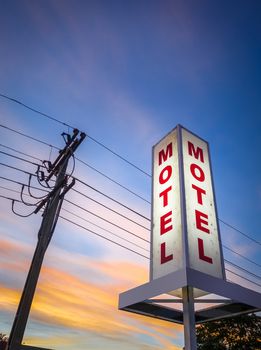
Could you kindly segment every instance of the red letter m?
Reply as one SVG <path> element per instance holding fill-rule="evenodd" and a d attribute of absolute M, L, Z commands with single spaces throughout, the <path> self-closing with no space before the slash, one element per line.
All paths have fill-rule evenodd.
<path fill-rule="evenodd" d="M 204 163 L 204 161 L 203 150 L 201 148 L 197 147 L 196 151 L 195 148 L 193 144 L 189 141 L 188 142 L 188 149 L 189 155 L 193 156 L 197 159 L 201 158 L 200 159 L 200 161 Z"/>
<path fill-rule="evenodd" d="M 172 150 L 172 143 L 170 143 L 169 145 L 168 143 L 166 150 L 162 149 L 159 153 L 159 165 L 161 165 L 164 160 L 164 163 L 167 159 L 167 158 L 171 157 L 173 153 Z"/>

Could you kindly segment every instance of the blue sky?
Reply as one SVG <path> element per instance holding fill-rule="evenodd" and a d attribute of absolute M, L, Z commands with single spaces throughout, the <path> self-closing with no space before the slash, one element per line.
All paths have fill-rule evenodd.
<path fill-rule="evenodd" d="M 0 22 L 0 93 L 7 95 L 84 131 L 149 173 L 151 172 L 151 147 L 179 123 L 209 141 L 210 145 L 219 217 L 257 240 L 260 239 L 261 189 L 260 149 L 261 109 L 260 99 L 261 83 L 261 6 L 260 1 L 96 1 L 1 1 Z M 52 242 L 48 250 L 36 300 L 25 336 L 27 343 L 60 349 L 73 346 L 76 350 L 84 349 L 88 344 L 91 349 L 102 349 L 105 341 L 110 349 L 137 349 L 156 350 L 160 348 L 183 347 L 182 327 L 133 316 L 117 311 L 117 297 L 119 292 L 147 281 L 149 261 L 60 220 Z M 23 284 L 41 219 L 40 215 L 24 219 L 12 215 L 9 201 L 1 199 L 1 261 L 0 285 L 7 298 L 1 301 L 0 331 L 9 333 L 18 296 Z M 150 178 L 139 172 L 87 138 L 76 153 L 78 157 L 150 201 Z M 0 123 L 59 147 L 64 147 L 59 134 L 68 129 L 5 99 L 0 98 Z M 150 205 L 107 180 L 77 161 L 75 175 L 86 182 L 147 216 L 150 216 Z M 222 243 L 260 264 L 260 247 L 220 222 Z M 50 158 L 50 148 L 1 128 L 1 143 L 43 159 Z M 68 198 L 107 217 L 114 217 L 85 198 L 70 193 Z M 260 275 L 260 269 L 224 250 L 226 258 Z M 116 221 L 148 239 L 149 232 L 115 217 Z M 25 182 L 26 177 L 1 166 L 1 175 Z M 34 167 L 1 155 L 1 161 L 34 171 Z M 100 225 L 105 224 L 74 207 L 74 212 Z M 98 194 L 78 184 L 76 188 L 101 201 Z M 80 323 L 73 323 L 70 314 L 78 311 Z M 60 302 L 64 311 L 63 315 L 55 309 L 55 304 Z M 1 186 L 19 190 L 1 179 Z M 87 305 L 94 292 L 96 296 L 91 309 Z M 1 188 L 1 194 L 10 196 L 15 194 Z M 52 311 L 58 314 L 49 327 Z M 106 229 L 122 234 L 119 230 L 106 225 Z M 71 288 L 61 297 L 68 282 Z M 85 291 L 85 295 L 77 294 L 79 288 Z M 55 150 L 51 149 L 51 159 L 55 158 Z M 74 217 L 75 222 L 88 225 Z M 140 242 L 146 250 L 149 245 Z M 245 284 L 251 289 L 257 285 Z M 65 208 L 73 210 L 67 202 Z M 47 285 L 51 295 L 46 294 Z M 103 198 L 104 203 L 112 204 Z"/>

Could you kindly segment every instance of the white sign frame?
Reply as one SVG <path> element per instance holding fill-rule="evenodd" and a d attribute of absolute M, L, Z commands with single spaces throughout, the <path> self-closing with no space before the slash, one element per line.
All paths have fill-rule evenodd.
<path fill-rule="evenodd" d="M 180 125 L 178 125 L 154 146 L 152 152 L 153 163 L 152 170 L 152 210 L 151 235 L 150 281 L 181 269 L 191 268 L 221 279 L 226 280 L 223 253 L 221 242 L 219 225 L 218 221 L 217 210 L 209 146 L 208 142 L 188 130 Z M 183 139 L 185 138 L 193 140 L 193 146 L 197 142 L 201 147 L 195 146 L 193 155 L 198 158 L 205 157 L 204 172 L 206 175 L 207 185 L 209 193 L 205 193 L 211 206 L 211 222 L 214 235 L 210 244 L 214 245 L 216 253 L 215 258 L 215 265 L 212 266 L 206 258 L 207 263 L 203 262 L 199 267 L 193 261 L 193 254 L 195 254 L 195 247 L 193 248 L 188 235 L 192 235 L 190 222 L 188 223 L 190 216 L 188 216 L 188 199 L 189 189 L 187 183 L 186 171 L 184 163 L 184 157 L 185 159 Z M 175 218 L 179 225 L 181 225 L 180 230 L 176 228 L 176 234 L 180 234 L 180 240 L 174 239 L 167 241 L 170 245 L 177 242 L 182 245 L 177 247 L 177 251 L 182 255 L 178 257 L 179 263 L 171 268 L 163 269 L 159 272 L 159 243 L 161 236 L 159 230 L 159 215 L 162 215 L 161 207 L 159 211 L 155 202 L 160 199 L 161 206 L 163 206 L 163 198 L 157 198 L 159 193 L 166 188 L 159 187 L 160 178 L 163 185 L 166 179 L 171 178 L 167 175 L 176 171 L 175 176 L 179 183 L 178 185 L 179 195 L 176 196 L 179 203 L 173 203 L 175 208 L 180 207 L 180 218 Z M 202 229 L 207 228 L 207 222 L 204 216 L 198 218 L 199 223 L 202 225 Z M 172 162 L 173 170 L 168 172 L 167 168 L 170 164 L 170 157 L 175 158 Z M 195 168 L 198 172 L 201 168 L 195 159 Z M 172 154 L 167 148 L 172 141 Z M 165 173 L 161 163 L 164 159 L 165 163 Z M 170 230 L 169 235 L 175 234 L 175 232 Z M 169 222 L 166 226 L 171 224 L 170 217 L 168 217 Z M 166 180 L 167 188 L 169 183 Z M 178 169 L 173 169 L 177 165 Z M 206 234 L 205 239 L 209 238 Z M 201 192 L 201 201 L 203 196 Z M 200 147 L 202 151 L 200 155 Z M 175 156 L 174 152 L 178 153 Z M 160 163 L 161 168 L 157 163 Z"/>

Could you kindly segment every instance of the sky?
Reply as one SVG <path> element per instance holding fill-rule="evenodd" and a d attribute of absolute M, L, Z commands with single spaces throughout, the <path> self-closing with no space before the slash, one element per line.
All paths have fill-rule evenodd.
<path fill-rule="evenodd" d="M 73 175 L 96 190 L 79 182 L 66 196 L 61 216 L 83 227 L 78 226 L 60 218 L 45 258 L 24 338 L 26 344 L 56 349 L 113 349 L 136 350 L 180 349 L 184 346 L 182 326 L 119 311 L 117 306 L 119 293 L 147 282 L 149 277 L 149 260 L 142 256 L 149 256 L 150 222 L 95 191 L 97 190 L 135 210 L 146 217 L 150 217 L 151 178 L 99 145 L 93 138 L 149 174 L 151 173 L 151 148 L 179 123 L 209 142 L 210 147 L 222 243 L 236 253 L 224 248 L 225 259 L 251 272 L 246 273 L 232 265 L 226 264 L 226 268 L 249 280 L 245 280 L 227 270 L 227 278 L 254 290 L 260 291 L 260 278 L 261 270 L 260 245 L 223 223 L 227 223 L 255 240 L 260 241 L 261 193 L 260 131 L 261 127 L 261 3 L 257 0 L 208 1 L 204 0 L 121 1 L 13 0 L 1 1 L 0 22 L 0 94 L 8 96 L 80 130 L 88 135 L 75 154 L 82 162 L 76 161 Z M 0 195 L 17 199 L 22 186 L 9 180 L 28 183 L 28 175 L 11 168 L 10 165 L 35 174 L 36 165 L 15 158 L 3 152 L 37 163 L 41 160 L 54 160 L 57 155 L 57 148 L 64 148 L 61 132 L 72 132 L 67 126 L 36 113 L 13 101 L 0 96 L 0 141 L 0 162 L 10 166 L 1 165 Z M 25 218 L 13 214 L 10 199 L 0 198 L 0 332 L 9 334 L 36 242 L 41 219 L 40 213 Z M 33 208 L 17 202 L 14 209 L 20 214 L 29 214 Z M 125 218 L 94 202 L 93 199 L 121 213 Z M 6 128 L 15 130 L 47 143 L 40 143 Z M 86 228 L 105 236 L 107 240 L 90 233 Z M 127 247 L 136 253 L 112 243 L 109 239 Z M 32 194 L 39 197 L 42 192 L 33 189 Z M 25 201 L 34 204 L 34 199 L 24 196 Z M 112 221 L 124 229 L 112 225 L 107 221 Z M 40 185 L 33 179 L 32 186 Z M 137 238 L 127 230 L 145 239 Z M 74 168 L 70 162 L 69 171 Z"/>

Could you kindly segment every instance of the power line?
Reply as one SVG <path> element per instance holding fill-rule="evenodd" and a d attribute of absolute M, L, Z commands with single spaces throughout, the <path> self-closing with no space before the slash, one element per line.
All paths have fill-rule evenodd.
<path fill-rule="evenodd" d="M 139 216 L 148 221 L 150 221 L 150 219 L 126 205 L 119 201 L 118 201 L 110 196 L 109 196 L 104 193 L 100 191 L 96 188 L 88 184 L 82 180 L 78 178 L 75 177 L 75 180 L 87 187 L 90 188 L 103 196 L 109 199 Z M 41 161 L 42 160 L 38 158 L 28 154 L 28 153 L 21 152 L 16 149 L 0 144 L 0 146 L 4 147 L 13 151 L 19 153 L 28 157 L 30 157 L 39 161 Z M 1 151 L 0 152 L 10 157 L 12 157 L 23 161 L 29 163 L 33 165 L 42 166 L 42 165 L 31 162 L 23 158 L 17 157 L 9 153 L 8 153 Z M 71 189 L 77 192 L 79 192 L 74 189 Z M 84 196 L 84 195 L 82 192 L 81 194 Z M 87 198 L 91 199 L 88 197 L 87 197 Z"/>
<path fill-rule="evenodd" d="M 110 239 L 94 231 L 83 226 L 60 215 L 59 217 L 64 220 L 74 225 L 100 237 L 112 243 L 117 245 L 134 253 L 147 259 L 149 259 L 150 258 L 132 249 Z M 14 200 L 15 201 L 22 203 L 22 201 L 11 198 L 0 194 L 0 198 L 3 198 L 12 201 Z M 120 238 L 122 239 L 126 241 L 126 239 Z M 139 247 L 143 249 L 145 248 Z M 134 245 L 136 245 L 135 243 Z"/>
<path fill-rule="evenodd" d="M 139 198 L 145 202 L 148 202 L 146 203 L 150 204 L 150 201 L 131 190 L 117 181 L 113 179 L 107 175 L 100 171 L 95 168 L 84 161 L 76 157 L 75 158 L 75 159 L 83 164 L 93 170 L 107 179 L 117 185 L 135 196 Z"/>
<path fill-rule="evenodd" d="M 62 216 L 59 217 L 68 222 L 69 222 L 74 225 L 85 230 L 98 236 L 112 243 L 117 245 L 134 253 L 147 259 L 149 259 L 150 258 L 136 251 L 116 242 L 111 239 L 100 234 L 92 230 L 87 228 L 84 226 L 77 223 Z M 230 270 L 231 269 L 226 268 L 226 272 L 227 271 L 241 278 L 242 279 L 247 281 L 260 287 L 261 287 L 261 284 L 258 283 L 251 280 L 247 278 L 242 276 L 235 272 Z M 22 202 L 21 201 L 5 196 L 0 195 L 1 198 L 4 198 L 12 201 L 14 200 L 18 202 Z"/>
<path fill-rule="evenodd" d="M 228 250 L 244 259 L 249 262 L 256 265 L 256 266 L 261 267 L 261 265 L 248 258 L 241 254 L 226 246 L 222 244 L 223 247 Z"/>
<path fill-rule="evenodd" d="M 75 192 L 99 205 L 112 212 L 117 214 L 118 215 L 139 226 L 148 231 L 150 231 L 150 229 L 149 229 L 143 225 L 132 219 L 123 214 L 119 213 L 118 211 L 113 209 L 98 201 L 77 190 L 75 189 L 73 189 L 74 191 Z"/>
<path fill-rule="evenodd" d="M 53 145 L 49 144 L 44 141 L 40 140 L 29 135 L 16 130 L 6 126 L 2 124 L 0 124 L 0 128 L 1 127 L 8 130 L 20 135 L 21 136 L 25 137 L 34 141 L 45 145 L 49 147 L 55 148 L 55 149 L 59 150 L 59 148 Z"/>
<path fill-rule="evenodd" d="M 74 225 L 85 230 L 102 238 L 112 243 L 117 245 L 134 253 L 147 259 L 149 259 L 150 258 L 138 252 L 123 245 L 112 240 L 107 237 L 105 237 L 98 233 L 92 230 L 88 229 L 85 227 L 66 218 L 62 216 L 59 217 L 68 222 L 69 222 Z"/>
<path fill-rule="evenodd" d="M 123 240 L 131 244 L 132 244 L 137 247 L 144 250 L 145 251 L 149 252 L 149 250 L 135 243 L 134 242 L 127 239 L 99 225 L 95 224 L 95 223 L 72 212 L 66 209 L 62 208 L 62 210 L 84 221 L 91 224 L 92 225 L 98 228 L 103 230 L 104 231 L 109 233 L 114 236 Z"/>
<path fill-rule="evenodd" d="M 149 241 L 128 230 L 119 225 L 116 224 L 111 221 L 108 220 L 101 216 L 94 213 L 95 212 L 90 211 L 83 207 L 67 199 L 64 199 L 64 200 L 72 205 L 73 205 L 84 211 L 89 213 L 110 224 L 117 227 L 118 228 L 129 233 L 138 238 L 148 243 L 149 243 Z M 28 185 L 18 181 L 4 177 L 0 176 L 0 180 L 1 179 L 14 183 L 15 183 L 22 186 L 28 186 Z M 47 191 L 42 189 L 34 186 L 30 186 L 30 188 L 40 190 L 47 192 L 49 191 Z M 116 214 L 121 215 L 121 213 L 114 211 Z M 130 220 L 128 217 L 124 217 L 128 220 Z M 97 202 L 97 203 L 101 204 L 102 203 Z"/>
<path fill-rule="evenodd" d="M 75 180 L 80 183 L 89 188 L 105 197 L 118 204 L 126 209 L 127 209 L 141 217 L 146 220 L 150 222 L 151 221 L 150 218 L 147 217 L 136 211 L 128 206 L 117 200 L 108 195 L 94 187 L 88 184 L 82 180 L 76 177 L 75 176 Z"/>
<path fill-rule="evenodd" d="M 14 170 L 25 173 L 27 175 L 29 175 L 36 176 L 36 175 L 22 169 L 20 169 L 16 167 L 0 162 L 0 165 Z"/>
<path fill-rule="evenodd" d="M 91 224 L 100 229 L 113 235 L 114 236 L 123 240 L 134 245 L 135 246 L 148 252 L 150 252 L 148 250 L 129 240 L 116 234 L 113 232 L 107 229 L 102 227 L 103 226 L 98 225 L 93 222 L 74 213 L 66 209 L 64 209 L 62 210 L 86 222 Z M 249 275 L 252 275 L 254 278 L 261 279 L 261 276 L 259 276 L 255 274 L 228 260 L 224 259 L 224 261 L 234 267 L 239 269 L 243 272 Z M 16 193 L 20 193 L 21 192 L 11 189 L 7 188 L 3 186 L 0 186 L 0 188 L 6 189 Z M 227 271 L 232 273 L 240 277 L 245 279 L 244 277 L 226 268 Z M 254 281 L 247 279 L 246 280 L 248 281 L 256 284 Z"/>
<path fill-rule="evenodd" d="M 132 249 L 110 239 L 88 228 L 66 218 L 60 215 L 59 217 L 68 222 L 91 233 L 96 235 L 112 243 L 117 245 L 134 253 L 147 259 L 149 259 L 150 258 Z M 11 198 L 0 194 L 0 197 L 11 201 L 15 200 L 16 201 L 22 203 L 22 201 Z M 144 250 L 149 251 L 142 247 L 119 236 L 119 238 L 120 238 L 133 244 Z M 62 209 L 73 215 L 77 216 L 79 216 L 65 209 Z M 111 232 L 103 228 L 102 227 L 103 230 L 111 233 Z M 79 217 L 85 221 L 87 221 L 86 219 Z M 94 224 L 94 225 L 98 227 L 98 225 Z M 115 236 L 117 235 L 115 234 L 114 234 Z"/>
<path fill-rule="evenodd" d="M 125 215 L 121 214 L 120 212 L 113 209 L 94 199 L 90 197 L 75 189 L 71 189 L 73 190 L 77 193 L 89 199 L 111 211 L 120 216 L 131 222 L 132 222 L 146 230 L 149 231 L 149 229 L 143 225 L 130 218 Z M 20 169 L 16 167 L 11 166 L 0 162 L 0 165 L 2 165 L 15 170 L 20 171 L 28 175 L 36 177 L 36 175 L 26 171 Z M 0 176 L 0 178 L 5 179 L 3 180 L 11 181 L 18 184 L 22 186 L 28 186 L 28 184 L 26 184 L 16 181 L 9 179 L 5 177 Z M 40 188 L 32 186 L 29 187 L 31 188 L 41 190 Z M 87 209 L 80 207 L 81 209 L 86 210 L 88 210 Z M 95 215 L 94 213 L 89 211 L 91 214 Z M 73 203 L 71 202 L 70 202 L 71 204 Z M 103 220 L 105 220 L 104 217 Z M 119 227 L 118 224 L 117 227 Z M 129 232 L 131 231 L 126 231 Z"/>
<path fill-rule="evenodd" d="M 31 107 L 16 99 L 10 97 L 6 95 L 0 93 L 0 96 L 8 100 L 16 103 L 32 111 L 49 119 L 63 125 L 72 129 L 76 129 L 75 128 L 68 124 L 59 120 L 56 118 L 42 112 Z"/>
<path fill-rule="evenodd" d="M 108 147 L 99 141 L 98 141 L 89 135 L 88 136 L 89 140 L 90 139 L 99 145 L 113 154 L 128 164 L 132 166 L 144 174 L 149 177 L 152 177 L 151 174 L 148 173 L 131 162 L 114 151 L 112 150 Z"/>
<path fill-rule="evenodd" d="M 113 183 L 127 191 L 133 195 L 150 204 L 150 201 L 133 191 L 127 187 L 123 185 L 119 182 L 110 177 L 99 170 L 92 166 L 86 162 L 76 157 L 75 158 L 75 159 L 89 168 L 102 176 Z M 37 142 L 45 145 L 52 148 L 59 150 L 59 148 L 51 144 L 49 144 L 46 142 L 33 137 L 29 135 L 16 130 L 0 124 L 0 127 L 4 128 L 15 133 L 25 137 L 33 140 Z"/>
<path fill-rule="evenodd" d="M 261 280 L 261 276 L 258 275 L 253 273 L 246 269 L 228 260 L 224 259 L 225 262 L 234 267 L 239 269 L 243 272 L 253 276 L 254 277 Z"/>
<path fill-rule="evenodd" d="M 1 151 L 0 152 L 0 153 L 13 158 L 23 161 L 27 163 L 29 163 L 33 165 L 38 167 L 39 166 L 43 166 L 39 164 L 33 162 L 17 156 Z"/>
<path fill-rule="evenodd" d="M 1 189 L 3 189 L 16 193 L 20 194 L 22 192 L 17 190 L 11 189 L 9 188 L 4 186 L 0 186 Z M 0 178 L 2 178 L 1 176 Z"/>
<path fill-rule="evenodd" d="M 102 220 L 124 231 L 144 241 L 148 243 L 150 243 L 150 241 L 144 238 L 143 238 L 136 234 L 111 221 L 106 219 L 103 217 L 81 206 L 75 203 L 74 203 L 67 199 L 64 199 L 64 201 L 69 203 L 74 206 L 75 206 L 80 209 Z"/>
<path fill-rule="evenodd" d="M 76 159 L 84 164 L 94 170 L 108 179 L 126 190 L 131 193 L 150 204 L 152 203 L 131 190 L 124 186 L 119 183 L 101 172 L 80 159 L 76 158 Z M 217 219 L 225 225 L 239 233 L 253 242 L 261 246 L 261 243 L 247 234 L 233 226 L 229 224 L 223 220 L 219 218 Z M 49 146 L 49 147 L 58 148 L 52 145 L 48 145 L 46 142 L 32 138 L 33 139 L 38 141 L 39 142 Z M 8 127 L 4 126 L 0 124 L 0 127 L 3 127 L 15 132 L 19 133 L 21 133 L 17 131 Z M 82 181 L 83 180 L 78 179 L 78 181 L 85 185 L 87 184 Z M 23 136 L 25 136 L 31 138 L 31 136 L 23 134 Z M 36 163 L 31 162 L 31 164 L 35 165 Z M 11 156 L 16 157 L 14 156 L 9 154 L 9 156 Z M 22 157 L 18 159 L 22 160 Z M 28 162 L 30 161 L 26 160 L 24 160 Z M 147 219 L 149 218 L 143 217 Z M 1 151 L 0 151 L 0 152 L 4 153 Z"/>
<path fill-rule="evenodd" d="M 261 287 L 261 284 L 258 283 L 251 280 L 236 273 L 232 271 L 227 268 L 226 267 L 226 271 L 227 271 L 245 280 L 260 287 Z"/>
<path fill-rule="evenodd" d="M 235 254 L 236 254 L 248 261 L 260 267 L 261 266 L 257 263 L 244 256 L 243 255 L 236 252 L 230 248 L 226 246 L 223 245 L 224 248 L 229 250 Z M 24 173 L 29 175 L 36 176 L 36 175 L 26 171 L 19 169 L 19 168 L 4 164 L 5 163 L 0 163 L 0 165 L 7 166 L 5 167 L 11 168 L 15 170 L 20 171 Z M 79 179 L 77 180 L 79 181 L 84 184 L 84 185 L 89 186 L 89 187 L 95 189 L 91 186 L 90 186 Z"/>
<path fill-rule="evenodd" d="M 70 220 L 63 217 L 60 217 L 67 221 L 83 229 L 99 236 L 109 241 L 114 244 L 121 246 L 121 247 L 131 251 L 134 253 L 139 255 L 147 259 L 149 259 L 150 258 L 146 256 L 135 251 L 117 243 L 115 241 L 108 239 L 108 238 L 94 232 L 95 231 L 90 230 L 85 227 Z M 227 271 L 247 281 L 260 287 L 261 287 L 261 284 L 257 283 L 238 274 L 226 268 L 226 272 Z"/>
<path fill-rule="evenodd" d="M 248 235 L 248 234 L 245 233 L 231 225 L 219 218 L 218 218 L 220 222 L 221 222 L 227 226 L 238 232 L 242 235 L 244 236 L 255 243 L 259 245 L 261 245 L 261 243 Z"/>
<path fill-rule="evenodd" d="M 27 153 L 22 152 L 14 148 L 1 144 L 0 145 L 0 146 L 15 152 L 19 154 L 21 154 L 36 160 L 41 161 L 42 161 L 41 159 L 34 156 L 30 155 Z"/>
<path fill-rule="evenodd" d="M 4 199 L 6 199 L 12 201 L 16 201 L 22 203 L 22 201 L 12 198 L 5 196 L 0 194 L 0 197 Z"/>
<path fill-rule="evenodd" d="M 54 117 L 33 108 L 16 99 L 10 97 L 6 95 L 0 93 L 0 96 L 12 102 L 14 102 L 34 112 L 60 124 L 66 126 L 70 128 L 75 129 L 74 127 Z M 88 134 L 87 133 L 88 138 L 111 153 L 123 161 L 130 165 L 144 174 L 149 177 L 151 177 L 151 175 L 145 171 L 116 152 L 93 137 Z"/>
<path fill-rule="evenodd" d="M 25 104 L 19 100 L 12 98 L 9 96 L 0 93 L 0 97 L 2 97 L 12 102 L 14 102 L 34 112 L 47 118 L 60 124 L 68 127 L 74 129 L 74 127 L 54 117 L 33 108 Z M 99 141 L 89 135 L 88 134 L 89 139 L 90 139 L 119 158 L 148 176 L 151 177 L 151 175 L 146 172 L 114 151 Z M 241 234 L 259 245 L 261 245 L 261 243 L 243 232 L 240 230 L 229 224 L 219 218 L 220 221 L 227 226 L 233 229 Z M 108 177 L 104 174 L 98 171 L 93 167 L 81 160 L 76 158 L 79 161 L 106 177 L 110 180 L 114 182 L 110 177 Z M 17 133 L 24 136 L 29 137 L 24 134 L 8 127 L 1 125 L 0 126 Z M 129 191 L 125 186 L 123 186 L 116 182 L 118 185 Z M 151 203 L 150 202 L 140 196 L 137 197 L 139 197 L 149 203 Z M 49 146 L 53 147 L 55 147 L 47 144 L 48 143 L 41 142 Z M 37 139 L 30 137 L 32 139 L 39 142 Z M 134 192 L 130 191 L 132 193 L 136 195 Z"/>
<path fill-rule="evenodd" d="M 254 276 L 254 277 L 259 278 L 261 277 L 243 268 L 238 265 L 233 263 L 230 261 L 225 259 L 226 262 L 235 267 L 240 269 L 244 272 Z M 26 184 L 4 177 L 0 176 L 0 178 L 11 182 L 14 183 L 18 184 L 22 186 L 26 186 Z M 82 219 L 95 225 L 94 223 L 87 220 L 76 214 L 72 213 L 72 215 L 74 215 Z M 49 192 L 47 191 L 37 187 L 31 186 L 31 188 L 42 191 Z M 19 192 L 14 190 L 8 189 L 11 191 L 18 193 L 21 193 Z M 258 265 L 254 261 L 250 260 L 251 263 Z M 230 250 L 233 252 L 234 252 L 233 250 L 225 246 L 225 248 Z M 242 255 L 240 255 L 241 257 L 246 259 L 249 260 Z M 0 186 L 1 187 L 3 188 L 3 186 Z M 9 188 L 4 188 L 7 189 Z M 67 211 L 69 212 L 68 209 Z M 148 240 L 147 242 L 149 242 Z"/>
<path fill-rule="evenodd" d="M 18 185 L 27 187 L 28 185 L 29 184 L 25 184 L 21 182 L 8 178 L 1 176 L 0 175 L 0 179 L 1 179 L 14 183 L 18 184 Z M 41 188 L 30 185 L 30 188 L 42 191 L 47 193 L 50 192 L 46 190 Z M 34 176 L 36 175 L 32 174 L 30 175 Z"/>

